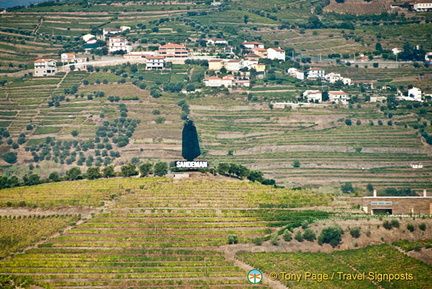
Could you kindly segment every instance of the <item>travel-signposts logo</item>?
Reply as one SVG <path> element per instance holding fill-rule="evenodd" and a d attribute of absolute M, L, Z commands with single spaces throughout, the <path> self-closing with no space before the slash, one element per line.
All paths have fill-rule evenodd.
<path fill-rule="evenodd" d="M 257 284 L 261 282 L 262 280 L 262 273 L 258 270 L 254 269 L 250 271 L 249 271 L 248 275 L 248 279 L 250 283 L 255 284 Z"/>

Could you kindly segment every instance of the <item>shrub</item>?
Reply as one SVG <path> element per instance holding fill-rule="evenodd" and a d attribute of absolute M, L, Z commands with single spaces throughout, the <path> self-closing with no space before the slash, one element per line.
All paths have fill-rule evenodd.
<path fill-rule="evenodd" d="M 355 238 L 359 238 L 361 234 L 361 228 L 359 227 L 353 227 L 355 228 L 350 228 L 350 232 L 351 236 Z"/>
<path fill-rule="evenodd" d="M 313 230 L 309 228 L 304 231 L 303 238 L 308 241 L 312 241 L 311 242 L 315 240 L 316 239 L 316 235 L 314 231 Z"/>
<path fill-rule="evenodd" d="M 262 239 L 258 237 L 257 237 L 252 240 L 255 245 L 260 246 L 262 245 Z"/>
<path fill-rule="evenodd" d="M 228 236 L 228 244 L 236 244 L 238 243 L 238 239 L 237 235 L 231 234 L 229 235 Z"/>
<path fill-rule="evenodd" d="M 286 242 L 290 242 L 292 239 L 292 233 L 287 229 L 285 230 L 284 230 L 283 234 L 283 238 Z"/>
<path fill-rule="evenodd" d="M 326 243 L 330 244 L 333 248 L 339 245 L 342 240 L 343 230 L 339 226 L 335 225 L 323 228 L 318 238 L 318 244 L 322 245 L 322 244 Z"/>
<path fill-rule="evenodd" d="M 407 228 L 410 232 L 414 232 L 415 230 L 415 228 L 413 224 L 409 223 L 407 224 Z"/>
<path fill-rule="evenodd" d="M 299 168 L 300 166 L 300 162 L 297 160 L 293 162 L 293 167 L 295 168 Z"/>
<path fill-rule="evenodd" d="M 424 223 L 420 223 L 419 225 L 419 229 L 423 231 L 427 230 L 426 229 L 426 224 Z"/>
<path fill-rule="evenodd" d="M 304 238 L 302 232 L 299 230 L 298 230 L 295 235 L 294 237 L 297 241 L 302 242 L 303 242 Z"/>
<path fill-rule="evenodd" d="M 272 236 L 270 240 L 272 244 L 272 245 L 277 246 L 278 246 L 278 243 L 279 239 L 277 234 L 276 234 L 272 235 Z"/>
<path fill-rule="evenodd" d="M 389 221 L 385 220 L 383 223 L 383 227 L 388 230 L 392 229 L 392 225 L 391 224 Z"/>
<path fill-rule="evenodd" d="M 400 224 L 399 225 L 399 221 L 392 219 L 394 220 L 390 220 L 392 221 L 390 222 L 392 227 L 397 228 L 399 228 Z"/>

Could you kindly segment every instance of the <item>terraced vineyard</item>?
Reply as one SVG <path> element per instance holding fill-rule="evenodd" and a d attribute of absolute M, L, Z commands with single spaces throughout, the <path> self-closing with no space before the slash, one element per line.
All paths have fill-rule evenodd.
<path fill-rule="evenodd" d="M 337 182 L 371 183 L 377 187 L 403 187 L 420 188 L 430 186 L 430 170 L 426 169 L 418 172 L 411 169 L 411 163 L 422 162 L 428 169 L 432 164 L 432 159 L 413 129 L 400 126 L 377 125 L 380 121 L 386 124 L 386 120 L 370 106 L 359 109 L 304 108 L 287 112 L 243 105 L 226 107 L 214 105 L 210 108 L 200 105 L 200 100 L 194 101 L 197 105 L 192 106 L 192 112 L 203 140 L 203 146 L 214 159 L 220 162 L 237 162 L 255 169 L 260 169 L 280 181 L 286 181 L 296 184 L 313 184 Z M 409 122 L 406 116 L 399 116 L 392 120 L 401 124 Z M 353 125 L 348 126 L 343 122 L 347 118 L 351 118 Z M 300 167 L 293 168 L 293 161 L 300 161 Z M 355 125 L 359 120 L 361 125 Z"/>
<path fill-rule="evenodd" d="M 274 225 L 281 226 L 300 219 L 289 210 L 273 209 L 260 209 L 259 207 L 288 205 L 292 207 L 329 205 L 329 196 L 315 194 L 305 191 L 295 191 L 271 188 L 253 183 L 204 180 L 175 182 L 162 178 L 146 178 L 142 179 L 114 179 L 52 184 L 26 188 L 21 188 L 33 203 L 45 205 L 45 196 L 37 192 L 44 191 L 48 196 L 52 190 L 59 191 L 59 186 L 63 186 L 62 192 L 71 192 L 58 195 L 67 205 L 76 194 L 80 194 L 85 187 L 94 200 L 90 199 L 80 205 L 88 205 L 104 200 L 111 194 L 113 201 L 98 214 L 57 237 L 49 239 L 35 248 L 0 262 L 0 273 L 27 276 L 39 282 L 49 282 L 57 288 L 80 288 L 94 286 L 101 288 L 144 288 L 157 287 L 194 288 L 211 287 L 238 288 L 249 287 L 245 272 L 228 261 L 218 247 L 227 244 L 228 235 L 236 235 L 239 243 L 249 242 L 256 237 L 263 237 L 277 229 Z M 3 189 L 1 199 L 10 200 L 11 192 Z M 303 220 L 311 218 L 309 213 L 304 215 Z M 283 211 L 287 214 L 285 218 L 279 219 Z M 57 206 L 62 204 L 54 202 Z"/>
<path fill-rule="evenodd" d="M 277 272 L 279 281 L 280 280 L 290 288 L 414 288 L 427 288 L 430 283 L 430 275 L 432 271 L 432 267 L 422 262 L 409 257 L 400 252 L 392 246 L 386 244 L 382 245 L 370 246 L 364 249 L 340 251 L 331 254 L 321 253 L 238 253 L 237 257 L 247 263 L 269 274 L 271 272 Z M 302 278 L 300 281 L 294 280 L 283 280 L 281 272 L 288 272 L 291 274 L 300 274 Z M 352 276 L 365 273 L 363 280 L 358 279 L 354 280 Z M 389 280 L 388 274 L 399 275 L 398 280 Z M 330 278 L 327 280 L 321 279 L 323 274 L 327 274 Z M 312 274 L 322 274 L 321 277 L 317 275 L 307 275 L 306 271 Z M 399 276 L 405 275 L 404 280 Z"/>

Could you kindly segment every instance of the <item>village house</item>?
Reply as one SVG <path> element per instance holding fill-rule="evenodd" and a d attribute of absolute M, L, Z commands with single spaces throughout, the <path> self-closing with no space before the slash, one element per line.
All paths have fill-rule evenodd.
<path fill-rule="evenodd" d="M 404 50 L 403 49 L 403 48 L 396 47 L 396 48 L 391 49 L 391 50 L 393 54 L 393 55 L 397 55 Z"/>
<path fill-rule="evenodd" d="M 307 78 L 310 79 L 320 79 L 324 78 L 325 74 L 325 73 L 324 69 L 315 67 L 308 69 L 307 74 Z"/>
<path fill-rule="evenodd" d="M 208 61 L 208 70 L 213 71 L 220 71 L 224 66 L 224 61 L 221 59 L 213 59 Z"/>
<path fill-rule="evenodd" d="M 264 44 L 259 42 L 243 42 L 242 45 L 247 49 L 251 49 L 251 50 L 255 48 L 262 48 L 262 49 L 264 48 Z"/>
<path fill-rule="evenodd" d="M 266 67 L 265 64 L 258 63 L 252 66 L 252 68 L 256 70 L 257 74 L 264 74 L 265 72 Z"/>
<path fill-rule="evenodd" d="M 64 63 L 75 63 L 76 57 L 77 56 L 73 53 L 62 53 L 61 56 L 61 62 Z"/>
<path fill-rule="evenodd" d="M 422 12 L 431 11 L 432 9 L 432 0 L 416 0 L 413 6 L 413 10 L 414 10 L 417 12 Z"/>
<path fill-rule="evenodd" d="M 124 31 L 129 30 L 132 28 L 128 26 L 122 26 L 119 28 L 103 28 L 103 36 L 107 36 L 111 34 L 112 35 L 124 32 Z"/>
<path fill-rule="evenodd" d="M 329 91 L 328 93 L 329 101 L 337 103 L 347 104 L 349 99 L 350 99 L 348 95 L 348 94 L 343 91 Z"/>
<path fill-rule="evenodd" d="M 304 99 L 305 97 L 308 101 L 309 102 L 319 103 L 322 102 L 322 92 L 318 90 L 306 90 L 302 95 Z"/>
<path fill-rule="evenodd" d="M 228 41 L 224 40 L 225 39 L 215 38 L 211 38 L 207 40 L 207 46 L 222 45 L 228 45 Z"/>
<path fill-rule="evenodd" d="M 132 51 L 132 47 L 130 43 L 128 42 L 126 38 L 122 37 L 110 37 L 109 40 L 109 45 L 108 49 L 110 53 L 116 52 L 119 51 L 124 51 L 125 53 L 129 53 Z"/>
<path fill-rule="evenodd" d="M 234 59 L 230 59 L 232 60 L 229 60 L 224 63 L 225 67 L 228 71 L 235 72 L 239 71 L 242 67 L 242 61 L 240 60 Z"/>
<path fill-rule="evenodd" d="M 260 56 L 255 54 L 256 53 L 251 53 L 253 52 L 249 53 L 248 53 L 245 58 L 246 60 L 250 61 L 254 61 L 258 62 L 260 58 Z"/>
<path fill-rule="evenodd" d="M 324 79 L 330 83 L 334 84 L 335 83 L 338 81 L 343 81 L 341 82 L 345 85 L 351 85 L 352 80 L 349 78 L 345 78 L 340 75 L 342 74 L 336 73 L 331 72 L 331 73 L 325 75 L 324 78 Z"/>
<path fill-rule="evenodd" d="M 56 74 L 57 72 L 57 66 L 56 68 L 57 62 L 53 59 L 39 59 L 34 62 L 34 76 L 52 76 Z"/>
<path fill-rule="evenodd" d="M 168 44 L 160 46 L 158 52 L 157 50 L 157 55 L 159 56 L 163 56 L 169 58 L 184 58 L 189 56 L 189 54 L 188 50 L 185 46 L 177 44 L 168 43 Z"/>
<path fill-rule="evenodd" d="M 268 49 L 267 50 L 267 58 L 272 60 L 275 59 L 283 61 L 285 61 L 286 57 L 285 52 L 286 51 L 280 48 L 270 48 Z"/>
<path fill-rule="evenodd" d="M 411 101 L 415 101 L 422 102 L 422 92 L 419 88 L 415 87 L 412 87 L 412 88 L 408 90 L 407 95 L 405 95 L 400 91 L 398 91 L 399 94 L 398 99 L 402 100 Z"/>
<path fill-rule="evenodd" d="M 91 40 L 96 38 L 95 35 L 89 34 L 85 34 L 87 35 L 82 36 L 84 42 L 87 42 Z"/>
<path fill-rule="evenodd" d="M 304 73 L 295 68 L 289 68 L 287 71 L 288 75 L 293 77 L 299 80 L 304 80 Z"/>
<path fill-rule="evenodd" d="M 255 48 L 251 51 L 260 57 L 261 58 L 267 58 L 268 54 L 267 55 L 267 50 L 263 48 Z"/>
<path fill-rule="evenodd" d="M 147 56 L 146 59 L 146 68 L 147 70 L 162 69 L 165 67 L 165 57 L 161 56 Z"/>
<path fill-rule="evenodd" d="M 215 76 L 204 78 L 204 83 L 206 87 L 219 87 L 223 86 L 228 88 L 229 87 L 250 87 L 250 80 L 248 79 L 239 79 L 236 77 L 232 75 L 227 75 L 221 78 Z"/>

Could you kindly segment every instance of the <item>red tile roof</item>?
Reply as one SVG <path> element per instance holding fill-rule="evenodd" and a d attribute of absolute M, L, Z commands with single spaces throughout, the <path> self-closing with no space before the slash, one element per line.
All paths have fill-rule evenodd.
<path fill-rule="evenodd" d="M 160 46 L 159 49 L 162 48 L 175 48 L 186 49 L 186 47 L 182 45 L 169 43 L 168 44 Z"/>
<path fill-rule="evenodd" d="M 163 56 L 146 56 L 146 59 L 165 59 L 165 57 Z"/>
<path fill-rule="evenodd" d="M 52 59 L 39 59 L 35 61 L 35 63 L 39 63 L 49 61 L 55 61 Z"/>
<path fill-rule="evenodd" d="M 269 48 L 274 50 L 277 51 L 282 52 L 286 51 L 280 48 Z"/>
<path fill-rule="evenodd" d="M 263 43 L 257 42 L 243 42 L 243 45 L 248 44 L 261 45 L 265 45 Z"/>

